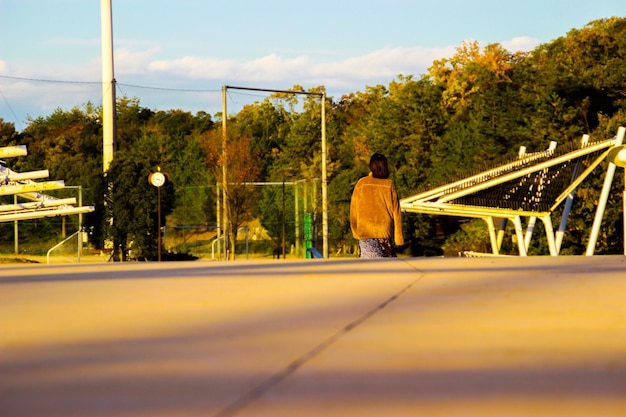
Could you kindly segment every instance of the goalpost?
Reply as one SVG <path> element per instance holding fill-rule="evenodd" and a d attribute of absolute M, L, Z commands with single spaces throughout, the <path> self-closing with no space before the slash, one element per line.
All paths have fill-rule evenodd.
<path fill-rule="evenodd" d="M 325 111 L 326 93 L 270 89 L 232 86 L 224 85 L 222 88 L 223 109 L 222 114 L 222 156 L 223 160 L 222 167 L 222 207 L 218 214 L 218 223 L 221 223 L 225 234 L 225 243 L 228 242 L 229 225 L 228 212 L 228 200 L 227 157 L 226 146 L 228 141 L 227 128 L 227 89 L 290 94 L 295 94 L 319 96 L 321 100 L 321 178 L 322 200 L 322 225 L 323 257 L 328 258 L 329 251 L 328 244 L 328 200 L 327 177 L 327 159 L 326 136 L 326 118 Z M 228 259 L 228 246 L 226 243 L 223 248 L 224 252 L 224 259 Z"/>

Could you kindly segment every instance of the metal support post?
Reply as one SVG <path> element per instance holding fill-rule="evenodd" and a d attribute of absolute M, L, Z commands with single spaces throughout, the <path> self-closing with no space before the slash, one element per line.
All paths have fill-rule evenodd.
<path fill-rule="evenodd" d="M 524 242 L 524 236 L 523 229 L 520 216 L 516 216 L 512 219 L 515 226 L 516 236 L 517 236 L 517 240 L 519 251 L 520 256 L 527 256 L 527 251 Z"/>
<path fill-rule="evenodd" d="M 603 217 L 605 208 L 607 203 L 616 167 L 614 163 L 609 161 L 609 165 L 607 171 L 593 224 L 586 252 L 586 256 L 593 256 Z M 620 146 L 622 145 L 626 128 L 620 127 L 616 138 L 614 146 Z"/>
<path fill-rule="evenodd" d="M 492 250 L 493 255 L 498 255 L 499 253 L 499 247 L 498 240 L 495 229 L 494 221 L 493 217 L 489 216 L 489 217 L 484 218 L 484 220 L 487 224 Z"/>

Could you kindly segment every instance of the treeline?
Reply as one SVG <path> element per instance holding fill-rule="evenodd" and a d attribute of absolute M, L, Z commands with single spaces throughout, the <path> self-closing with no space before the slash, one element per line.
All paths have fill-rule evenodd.
<path fill-rule="evenodd" d="M 486 164 L 506 154 L 516 154 L 522 145 L 530 152 L 546 149 L 552 140 L 561 144 L 580 139 L 584 133 L 598 140 L 614 136 L 619 126 L 626 126 L 626 19 L 617 17 L 593 21 L 527 53 L 511 53 L 497 43 L 481 47 L 473 41 L 462 44 L 452 58 L 435 61 L 424 76 L 399 75 L 386 86 L 380 84 L 339 98 L 327 97 L 326 114 L 328 152 L 329 238 L 331 253 L 349 252 L 354 245 L 348 222 L 350 194 L 357 179 L 368 172 L 367 163 L 373 151 L 386 154 L 400 197 L 407 197 L 422 189 Z M 149 173 L 159 169 L 170 175 L 163 192 L 162 219 L 166 225 L 216 225 L 216 184 L 221 181 L 222 114 L 192 113 L 177 110 L 159 111 L 143 108 L 137 98 L 123 97 L 117 103 L 117 152 L 107 176 L 102 175 L 102 142 L 101 109 L 88 104 L 68 111 L 58 109 L 49 116 L 33 119 L 21 133 L 10 123 L 0 122 L 0 146 L 23 144 L 28 146 L 29 156 L 7 161 L 16 172 L 48 168 L 52 178 L 85 188 L 83 203 L 96 205 L 97 211 L 85 217 L 92 245 L 99 248 L 108 238 L 125 247 L 131 243 L 148 259 L 155 258 L 157 225 L 154 187 L 147 183 Z M 314 95 L 299 96 L 276 93 L 227 117 L 229 184 L 314 180 L 320 177 L 320 98 Z M 282 239 L 283 223 L 295 224 L 293 189 L 286 190 L 290 197 L 280 199 L 281 187 L 232 186 L 229 190 L 229 217 L 234 229 L 258 218 L 278 245 Z M 404 250 L 414 255 L 452 253 L 487 243 L 486 231 L 455 219 L 444 219 L 406 213 L 404 224 L 409 243 Z M 594 175 L 579 188 L 561 253 L 583 254 L 604 175 Z M 621 185 L 624 171 L 618 169 L 596 253 L 622 253 Z M 530 254 L 548 254 L 545 243 L 538 239 Z M 288 246 L 296 240 L 293 226 L 285 233 Z M 322 86 L 308 91 L 322 92 Z"/>

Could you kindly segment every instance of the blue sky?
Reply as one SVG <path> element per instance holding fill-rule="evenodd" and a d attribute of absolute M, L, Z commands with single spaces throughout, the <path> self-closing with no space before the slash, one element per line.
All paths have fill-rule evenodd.
<path fill-rule="evenodd" d="M 231 85 L 260 88 L 287 89 L 298 83 L 305 88 L 324 86 L 329 94 L 337 99 L 343 94 L 365 90 L 367 86 L 390 83 L 396 75 L 423 75 L 434 60 L 452 55 L 463 41 L 473 39 L 485 44 L 498 42 L 511 51 L 528 50 L 566 34 L 570 29 L 582 27 L 593 19 L 626 15 L 623 0 L 531 0 L 519 1 L 497 0 L 319 0 L 315 1 L 255 0 L 113 0 L 113 26 L 115 57 L 115 77 L 119 84 L 118 94 L 139 98 L 142 106 L 162 110 L 177 108 L 192 111 L 204 110 L 212 114 L 221 111 L 221 85 Z M 57 108 L 67 109 L 87 103 L 101 104 L 100 0 L 0 0 L 0 118 L 15 123 L 17 130 L 25 128 L 27 116 L 48 115 Z M 229 113 L 235 113 L 246 103 L 263 99 L 262 95 L 237 92 L 229 96 Z M 73 81 L 60 83 L 34 80 Z"/>

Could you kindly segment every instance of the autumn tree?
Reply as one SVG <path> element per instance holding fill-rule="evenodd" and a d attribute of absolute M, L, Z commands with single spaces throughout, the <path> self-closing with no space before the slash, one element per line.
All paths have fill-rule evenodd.
<path fill-rule="evenodd" d="M 271 97 L 259 102 L 244 106 L 242 110 L 235 116 L 229 119 L 228 125 L 229 133 L 238 136 L 244 136 L 249 138 L 251 152 L 258 157 L 261 164 L 258 180 L 268 177 L 283 144 L 283 134 L 284 126 L 288 121 L 289 116 L 284 108 L 278 107 L 273 103 L 273 99 Z"/>
<path fill-rule="evenodd" d="M 219 181 L 221 185 L 221 192 L 225 193 L 227 202 L 228 230 L 224 230 L 227 237 L 227 251 L 233 258 L 237 234 L 240 227 L 253 218 L 255 206 L 259 199 L 258 189 L 245 183 L 258 181 L 261 164 L 259 159 L 251 150 L 250 138 L 246 136 L 238 137 L 229 134 L 226 144 L 226 160 L 224 160 L 224 143 L 221 130 L 215 130 L 206 133 L 203 138 L 202 146 L 205 151 L 207 167 Z M 226 178 L 224 179 L 222 168 L 226 161 Z"/>

